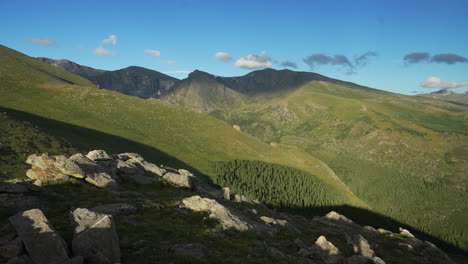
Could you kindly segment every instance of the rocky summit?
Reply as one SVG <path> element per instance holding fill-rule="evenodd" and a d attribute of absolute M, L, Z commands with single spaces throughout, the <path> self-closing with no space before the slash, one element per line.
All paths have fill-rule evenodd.
<path fill-rule="evenodd" d="M 33 167 L 26 172 L 31 182 L 0 183 L 0 207 L 10 214 L 9 221 L 0 231 L 0 263 L 69 264 L 95 263 L 100 264 L 125 263 L 315 263 L 345 264 L 370 263 L 454 263 L 445 253 L 432 243 L 418 239 L 409 230 L 402 228 L 396 233 L 383 229 L 359 225 L 343 215 L 333 211 L 323 216 L 308 218 L 278 211 L 238 193 L 231 193 L 229 188 L 205 183 L 188 170 L 167 168 L 145 161 L 141 155 L 135 153 L 109 154 L 102 150 L 94 150 L 85 155 L 78 153 L 68 157 L 62 155 L 32 154 L 25 161 Z"/>

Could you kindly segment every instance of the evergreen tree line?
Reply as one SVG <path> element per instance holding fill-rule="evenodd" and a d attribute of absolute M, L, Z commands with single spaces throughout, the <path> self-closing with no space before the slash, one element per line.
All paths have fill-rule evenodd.
<path fill-rule="evenodd" d="M 323 182 L 318 177 L 301 170 L 281 165 L 268 163 L 259 161 L 234 160 L 226 162 L 213 162 L 214 176 L 214 180 L 216 184 L 229 187 L 233 193 L 242 194 L 251 199 L 257 199 L 275 207 L 290 208 L 296 208 L 317 207 L 335 205 L 340 205 L 346 203 L 346 198 L 338 189 Z"/>

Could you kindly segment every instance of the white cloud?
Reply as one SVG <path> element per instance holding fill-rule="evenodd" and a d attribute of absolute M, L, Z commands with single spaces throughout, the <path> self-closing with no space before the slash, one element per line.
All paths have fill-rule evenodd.
<path fill-rule="evenodd" d="M 111 44 L 116 45 L 118 41 L 118 39 L 116 35 L 110 35 L 108 38 L 103 40 L 103 43 L 113 43 Z"/>
<path fill-rule="evenodd" d="M 165 61 L 160 61 L 161 64 L 171 65 L 175 65 L 176 63 L 177 62 L 172 60 L 169 60 Z"/>
<path fill-rule="evenodd" d="M 179 71 L 174 71 L 162 72 L 165 74 L 187 74 L 191 73 L 191 71 L 177 70 Z"/>
<path fill-rule="evenodd" d="M 144 52 L 154 56 L 160 56 L 160 51 L 148 49 L 145 49 Z"/>
<path fill-rule="evenodd" d="M 28 39 L 23 40 L 23 42 L 31 43 L 35 43 L 40 45 L 49 46 L 53 46 L 57 44 L 51 39 L 49 38 L 30 38 Z"/>
<path fill-rule="evenodd" d="M 265 53 L 263 52 L 262 54 L 258 55 L 252 54 L 242 57 L 235 62 L 235 66 L 240 68 L 253 69 L 265 68 L 270 67 L 272 66 L 271 57 Z"/>
<path fill-rule="evenodd" d="M 466 86 L 468 86 L 468 82 L 451 82 L 443 81 L 441 78 L 437 77 L 431 76 L 420 84 L 422 86 L 420 87 L 431 88 L 442 88 L 446 89 L 455 88 Z"/>
<path fill-rule="evenodd" d="M 218 52 L 215 54 L 215 58 L 219 60 L 227 62 L 228 61 L 232 60 L 233 58 L 230 54 L 223 52 Z"/>
<path fill-rule="evenodd" d="M 94 53 L 100 56 L 115 56 L 115 53 L 102 47 L 103 46 L 100 46 L 94 50 Z"/>

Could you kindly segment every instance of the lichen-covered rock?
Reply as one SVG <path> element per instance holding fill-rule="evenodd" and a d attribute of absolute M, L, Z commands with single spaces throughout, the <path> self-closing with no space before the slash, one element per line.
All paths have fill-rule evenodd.
<path fill-rule="evenodd" d="M 344 256 L 343 255 L 338 248 L 326 239 L 325 236 L 320 236 L 315 242 L 314 246 L 316 250 L 318 253 L 326 263 L 333 264 L 343 264 L 345 260 Z"/>
<path fill-rule="evenodd" d="M 195 177 L 180 174 L 168 172 L 169 173 L 164 174 L 163 178 L 177 186 L 181 187 L 190 188 L 194 187 L 196 179 Z"/>
<path fill-rule="evenodd" d="M 40 209 L 33 209 L 27 211 L 21 212 L 9 218 L 10 222 L 15 229 L 22 242 L 29 257 L 35 264 L 60 264 L 69 260 L 66 242 L 60 237 L 50 224 Z"/>
<path fill-rule="evenodd" d="M 198 196 L 191 196 L 193 197 L 186 198 L 182 200 L 185 207 L 194 211 L 199 212 L 205 212 L 209 213 L 210 218 L 218 220 L 222 227 L 226 230 L 234 230 L 241 231 L 256 230 L 261 231 L 262 229 L 258 224 L 230 208 L 228 208 L 220 204 L 216 200 L 205 198 Z"/>
<path fill-rule="evenodd" d="M 92 150 L 94 151 L 90 151 L 86 156 L 88 158 L 93 161 L 101 161 L 110 160 L 113 158 L 107 154 L 104 150 Z"/>
<path fill-rule="evenodd" d="M 72 221 L 75 227 L 72 243 L 73 254 L 76 256 L 82 256 L 87 263 L 105 264 L 120 263 L 120 254 L 119 239 L 116 231 L 114 222 L 111 215 L 97 213 L 83 208 L 78 208 L 71 213 Z"/>

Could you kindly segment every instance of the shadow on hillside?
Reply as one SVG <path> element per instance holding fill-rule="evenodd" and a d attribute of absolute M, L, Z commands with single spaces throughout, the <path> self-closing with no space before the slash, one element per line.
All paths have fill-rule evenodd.
<path fill-rule="evenodd" d="M 42 131 L 55 137 L 60 138 L 68 142 L 74 147 L 85 154 L 91 150 L 102 149 L 111 154 L 129 152 L 134 152 L 140 154 L 148 161 L 158 165 L 163 165 L 175 168 L 183 168 L 192 172 L 204 181 L 208 183 L 212 183 L 209 177 L 182 161 L 156 148 L 143 144 L 118 136 L 107 134 L 99 131 L 78 126 L 46 118 L 25 112 L 2 107 L 0 107 L 0 112 L 5 112 L 12 117 L 19 120 L 26 121 L 38 127 Z"/>
<path fill-rule="evenodd" d="M 462 255 L 468 257 L 468 251 L 465 250 L 431 235 L 411 226 L 405 224 L 387 216 L 361 208 L 345 205 L 341 206 L 312 207 L 302 208 L 285 207 L 278 210 L 290 213 L 299 214 L 308 217 L 324 215 L 331 211 L 338 212 L 362 226 L 371 226 L 377 229 L 382 228 L 386 229 L 395 233 L 399 233 L 399 227 L 407 229 L 419 239 L 430 241 L 446 252 L 453 254 Z"/>

